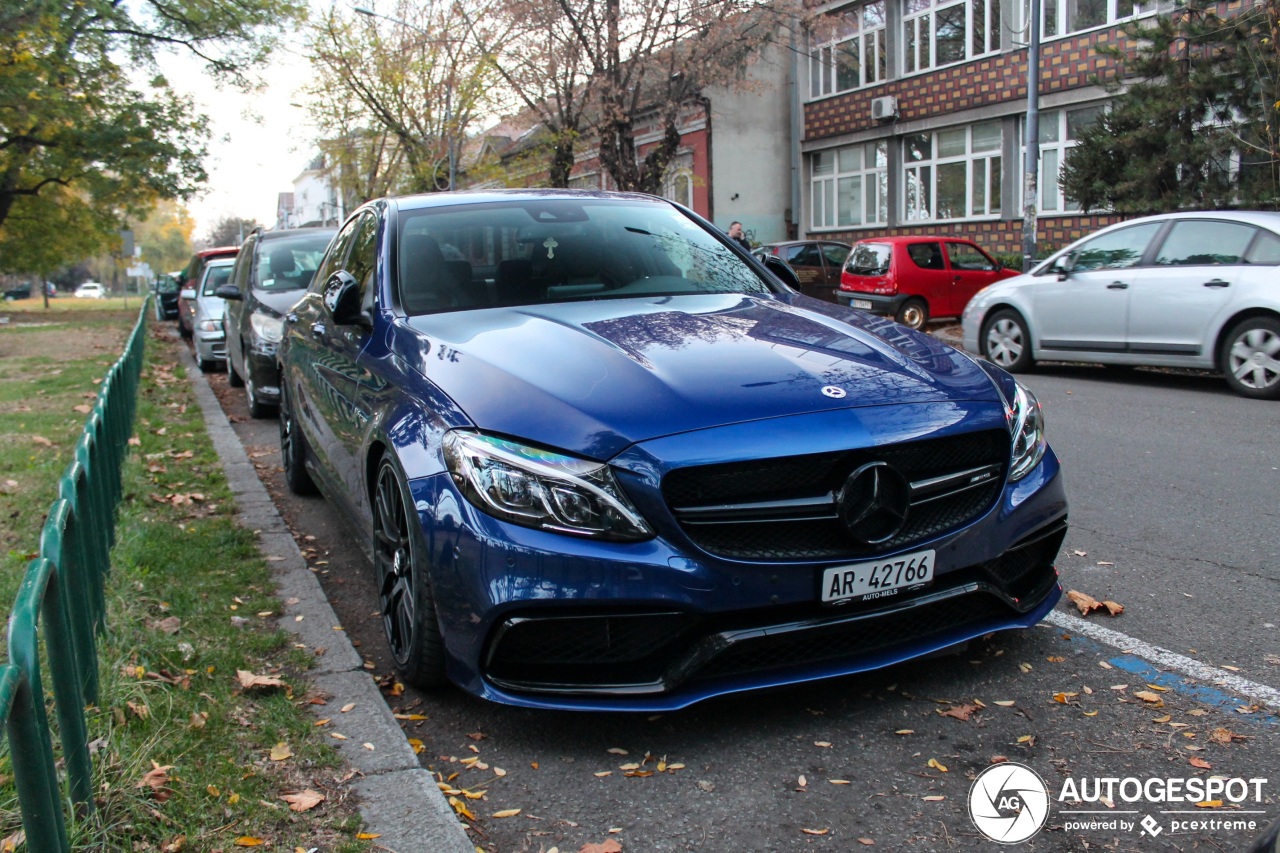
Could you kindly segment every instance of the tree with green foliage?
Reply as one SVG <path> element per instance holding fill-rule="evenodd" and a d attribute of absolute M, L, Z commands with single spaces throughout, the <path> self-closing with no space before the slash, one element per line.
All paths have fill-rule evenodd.
<path fill-rule="evenodd" d="M 1276 208 L 1280 202 L 1280 0 L 1257 0 L 1235 9 L 1207 0 L 1187 0 L 1172 13 L 1127 25 L 1128 43 L 1104 50 L 1118 60 L 1121 73 L 1111 86 L 1117 93 L 1110 110 L 1082 135 L 1079 145 L 1072 150 L 1062 172 L 1062 189 L 1087 210 L 1108 209 L 1121 213 L 1150 213 L 1186 208 L 1253 207 Z"/>
<path fill-rule="evenodd" d="M 0 175 L 0 270 L 43 271 L 109 245 L 125 218 L 143 216 L 158 199 L 187 199 L 207 177 L 202 164 L 208 136 L 205 118 L 158 73 L 156 58 L 163 51 L 184 50 L 206 61 L 208 71 L 222 82 L 250 86 L 249 70 L 267 57 L 278 25 L 303 13 L 301 0 L 139 0 L 127 3 L 116 0 L 6 0 L 0 7 Z M 152 75 L 146 84 L 139 83 L 139 72 Z"/>
<path fill-rule="evenodd" d="M 209 231 L 200 242 L 203 247 L 238 246 L 259 224 L 255 219 L 235 216 L 222 216 L 211 226 Z"/>

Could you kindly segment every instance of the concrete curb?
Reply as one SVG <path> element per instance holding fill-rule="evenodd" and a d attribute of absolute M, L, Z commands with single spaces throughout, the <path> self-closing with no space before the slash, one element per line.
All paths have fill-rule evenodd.
<path fill-rule="evenodd" d="M 350 786 L 361 797 L 360 808 L 368 832 L 379 834 L 378 849 L 400 853 L 472 853 L 476 850 L 429 772 L 421 768 L 413 750 L 343 630 L 317 579 L 308 567 L 292 536 L 259 479 L 212 390 L 185 347 L 179 358 L 188 372 L 210 436 L 238 505 L 237 523 L 258 533 L 259 549 L 270 563 L 282 605 L 281 625 L 309 648 L 326 650 L 308 676 L 313 685 L 331 696 L 328 706 L 312 706 L 314 712 L 333 718 L 335 709 L 354 702 L 353 710 L 341 716 L 340 727 L 330 726 L 348 739 L 333 741 L 340 755 L 357 774 Z"/>

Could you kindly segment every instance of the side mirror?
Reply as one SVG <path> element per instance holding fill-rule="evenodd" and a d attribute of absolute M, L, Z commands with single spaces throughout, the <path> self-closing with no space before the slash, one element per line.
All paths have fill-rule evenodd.
<path fill-rule="evenodd" d="M 799 290 L 800 282 L 794 270 L 782 259 L 773 255 L 767 255 L 761 260 L 765 267 L 782 283 L 795 290 Z"/>
<path fill-rule="evenodd" d="M 190 301 L 196 299 L 196 290 L 187 288 L 180 291 L 180 297 L 184 300 Z"/>
<path fill-rule="evenodd" d="M 361 309 L 361 295 L 358 282 L 350 273 L 341 270 L 331 275 L 326 283 L 323 294 L 323 302 L 337 324 L 367 326 L 368 322 Z"/>
<path fill-rule="evenodd" d="M 221 284 L 215 290 L 215 296 L 224 300 L 239 301 L 243 301 L 243 295 L 235 284 Z"/>
<path fill-rule="evenodd" d="M 1076 256 L 1074 251 L 1061 256 L 1054 261 L 1053 268 L 1057 275 L 1059 280 L 1065 280 L 1070 274 L 1074 268 L 1076 260 Z"/>

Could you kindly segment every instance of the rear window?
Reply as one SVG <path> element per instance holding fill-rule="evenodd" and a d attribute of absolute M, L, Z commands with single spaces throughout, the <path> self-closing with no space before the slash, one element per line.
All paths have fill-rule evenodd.
<path fill-rule="evenodd" d="M 872 243 L 858 243 L 853 248 L 848 257 L 845 267 L 845 271 L 853 275 L 868 276 L 882 276 L 888 274 L 892 252 L 890 244 Z"/>

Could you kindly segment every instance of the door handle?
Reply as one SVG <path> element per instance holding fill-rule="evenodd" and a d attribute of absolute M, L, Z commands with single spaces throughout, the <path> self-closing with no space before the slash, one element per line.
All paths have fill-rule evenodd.
<path fill-rule="evenodd" d="M 1107 284 L 1107 289 L 1116 290 L 1121 290 L 1126 289 L 1130 286 L 1127 283 L 1119 281 L 1115 281 L 1108 285 Z"/>
<path fill-rule="evenodd" d="M 958 274 L 953 276 L 953 282 L 960 282 L 963 278 Z"/>
<path fill-rule="evenodd" d="M 311 325 L 311 331 L 314 338 L 324 338 L 326 334 L 326 328 L 323 322 L 316 322 Z"/>
<path fill-rule="evenodd" d="M 1230 286 L 1229 282 L 1219 279 L 1215 279 L 1210 281 L 1205 282 L 1203 286 L 1211 288 L 1225 288 Z"/>

